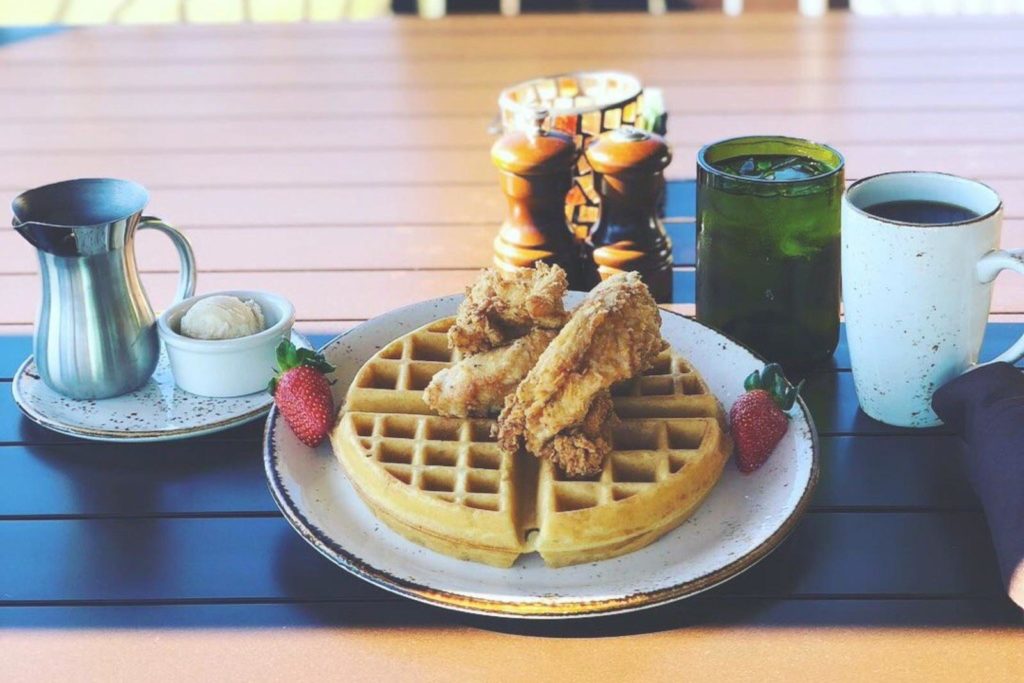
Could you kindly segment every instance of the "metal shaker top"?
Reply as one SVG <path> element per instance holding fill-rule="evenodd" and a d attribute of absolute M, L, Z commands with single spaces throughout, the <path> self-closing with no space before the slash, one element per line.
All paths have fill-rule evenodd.
<path fill-rule="evenodd" d="M 587 148 L 586 155 L 591 167 L 598 173 L 612 175 L 627 172 L 647 172 L 656 173 L 662 171 L 671 160 L 671 153 L 664 139 L 657 134 L 631 127 L 623 127 L 601 134 Z"/>

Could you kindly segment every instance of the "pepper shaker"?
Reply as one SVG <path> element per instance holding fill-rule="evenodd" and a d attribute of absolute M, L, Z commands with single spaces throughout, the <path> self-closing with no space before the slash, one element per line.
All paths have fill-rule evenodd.
<path fill-rule="evenodd" d="M 603 133 L 586 150 L 586 158 L 597 175 L 597 188 L 602 200 L 599 221 L 589 237 L 593 266 L 589 273 L 590 286 L 619 272 L 638 270 L 657 302 L 670 302 L 672 297 L 672 244 L 657 213 L 658 204 L 665 191 L 664 169 L 671 160 L 671 154 L 662 136 L 630 127 L 624 127 Z"/>
<path fill-rule="evenodd" d="M 538 261 L 559 265 L 566 270 L 571 289 L 582 289 L 577 246 L 565 217 L 565 198 L 571 184 L 571 177 L 577 154 L 572 138 L 560 132 L 540 130 L 540 125 L 547 113 L 539 111 L 532 131 L 515 130 L 504 135 L 492 147 L 491 156 L 500 173 L 500 185 L 509 203 L 506 218 L 493 243 L 494 253 L 493 261 L 498 268 L 508 271 L 534 266 Z"/>

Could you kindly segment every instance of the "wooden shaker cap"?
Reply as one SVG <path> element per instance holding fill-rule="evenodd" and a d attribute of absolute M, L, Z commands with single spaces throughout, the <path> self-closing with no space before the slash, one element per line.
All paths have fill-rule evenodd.
<path fill-rule="evenodd" d="M 671 160 L 671 153 L 664 139 L 659 135 L 631 127 L 623 127 L 601 134 L 587 148 L 586 157 L 594 171 L 603 175 L 614 175 L 625 172 L 641 172 L 656 173 L 662 171 Z"/>
<path fill-rule="evenodd" d="M 564 172 L 572 166 L 576 157 L 576 148 L 572 137 L 557 131 L 542 131 L 538 125 L 537 129 L 527 132 L 519 130 L 508 132 L 495 143 L 491 150 L 492 161 L 500 170 L 523 176 L 547 175 L 553 173 Z"/>

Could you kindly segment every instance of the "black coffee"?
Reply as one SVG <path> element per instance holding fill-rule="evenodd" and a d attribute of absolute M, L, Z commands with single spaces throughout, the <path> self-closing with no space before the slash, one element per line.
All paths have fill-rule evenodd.
<path fill-rule="evenodd" d="M 899 200 L 875 204 L 864 208 L 865 212 L 879 218 L 901 222 L 931 225 L 953 223 L 977 218 L 979 214 L 959 205 L 936 201 L 926 200 Z"/>

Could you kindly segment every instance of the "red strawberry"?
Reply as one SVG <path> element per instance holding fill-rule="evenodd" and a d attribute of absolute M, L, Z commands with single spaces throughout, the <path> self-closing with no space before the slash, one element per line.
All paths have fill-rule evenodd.
<path fill-rule="evenodd" d="M 277 349 L 278 373 L 270 382 L 269 391 L 274 397 L 275 403 L 293 432 L 308 447 L 316 447 L 329 435 L 334 423 L 335 415 L 330 385 L 325 375 L 335 370 L 321 355 L 309 349 L 297 349 L 289 340 L 283 340 Z"/>
<path fill-rule="evenodd" d="M 752 472 L 763 465 L 787 431 L 789 423 L 788 411 L 793 405 L 803 383 L 794 388 L 785 378 L 778 364 L 768 364 L 761 373 L 756 371 L 746 378 L 744 386 L 748 392 L 739 397 L 730 410 L 731 433 L 736 447 L 736 463 L 741 472 L 747 473 Z"/>

